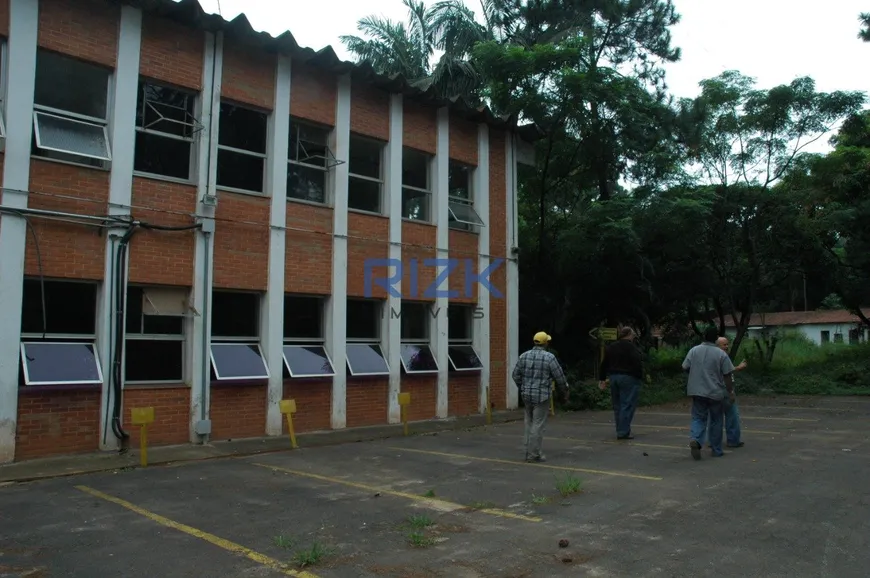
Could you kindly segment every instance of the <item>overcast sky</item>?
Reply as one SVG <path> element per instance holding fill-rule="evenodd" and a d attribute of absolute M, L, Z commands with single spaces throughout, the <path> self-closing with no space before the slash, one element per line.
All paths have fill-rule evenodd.
<path fill-rule="evenodd" d="M 682 22 L 673 29 L 674 44 L 682 49 L 682 60 L 668 67 L 667 83 L 675 96 L 696 96 L 700 80 L 715 76 L 725 70 L 734 69 L 756 78 L 760 89 L 789 82 L 798 76 L 810 75 L 816 80 L 818 91 L 861 90 L 870 93 L 870 75 L 864 74 L 870 57 L 870 43 L 863 43 L 855 37 L 859 29 L 858 14 L 869 7 L 867 0 L 833 0 L 801 3 L 790 0 L 674 0 L 677 11 L 682 17 Z M 276 36 L 288 29 L 301 45 L 317 49 L 331 45 L 342 59 L 351 59 L 338 38 L 344 34 L 356 34 L 356 21 L 372 13 L 400 20 L 407 18 L 402 0 L 199 0 L 206 11 L 220 13 L 229 21 L 243 11 L 255 29 L 266 31 Z M 479 12 L 479 0 L 464 0 L 468 5 Z"/>

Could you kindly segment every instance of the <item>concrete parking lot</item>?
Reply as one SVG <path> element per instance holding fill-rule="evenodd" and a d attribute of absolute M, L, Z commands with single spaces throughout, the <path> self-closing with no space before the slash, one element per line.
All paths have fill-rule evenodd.
<path fill-rule="evenodd" d="M 610 412 L 563 413 L 550 420 L 545 439 L 546 464 L 522 463 L 522 423 L 209 461 L 53 479 L 0 487 L 0 577 L 269 577 L 273 576 L 430 578 L 499 577 L 654 576 L 865 577 L 870 566 L 870 491 L 870 398 L 741 398 L 745 447 L 726 451 L 725 457 L 693 461 L 688 450 L 688 410 L 685 404 L 640 409 L 635 421 L 635 441 L 616 442 Z"/>

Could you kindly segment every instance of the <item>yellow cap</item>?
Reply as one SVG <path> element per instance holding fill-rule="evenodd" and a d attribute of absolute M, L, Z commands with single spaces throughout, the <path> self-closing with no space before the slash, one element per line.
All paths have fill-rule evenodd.
<path fill-rule="evenodd" d="M 535 334 L 534 339 L 534 343 L 541 345 L 545 344 L 551 341 L 551 336 L 546 333 L 542 331 Z"/>

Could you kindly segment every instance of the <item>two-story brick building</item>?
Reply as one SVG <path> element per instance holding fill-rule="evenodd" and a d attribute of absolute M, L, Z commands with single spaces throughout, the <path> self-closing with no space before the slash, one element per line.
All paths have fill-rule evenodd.
<path fill-rule="evenodd" d="M 135 445 L 137 433 L 130 425 L 131 407 L 154 407 L 157 418 L 148 435 L 153 444 L 178 444 L 283 434 L 286 430 L 278 402 L 294 398 L 299 432 L 395 423 L 399 420 L 398 392 L 411 392 L 411 420 L 443 418 L 484 412 L 487 385 L 494 408 L 517 407 L 516 387 L 508 387 L 510 369 L 517 356 L 516 164 L 526 158 L 536 129 L 411 87 L 404 79 L 379 77 L 367 67 L 340 61 L 330 48 L 317 52 L 299 47 L 288 32 L 277 38 L 253 31 L 244 16 L 230 22 L 203 12 L 196 0 L 0 0 L 2 131 L 2 208 L 0 222 L 0 463 L 42 456 L 117 449 L 122 438 Z M 461 262 L 440 289 L 456 291 L 448 297 L 425 292 L 435 278 L 434 257 Z M 396 295 L 371 280 L 395 274 L 396 268 L 368 268 L 371 259 L 393 259 L 403 264 Z M 472 276 L 489 268 L 493 291 L 486 291 Z"/>

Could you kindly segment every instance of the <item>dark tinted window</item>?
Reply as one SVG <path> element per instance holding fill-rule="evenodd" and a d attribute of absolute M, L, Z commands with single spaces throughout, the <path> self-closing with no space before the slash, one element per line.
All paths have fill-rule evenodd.
<path fill-rule="evenodd" d="M 482 368 L 482 363 L 472 347 L 467 345 L 462 346 L 450 346 L 448 349 L 448 355 L 449 359 L 456 370 L 469 370 Z"/>
<path fill-rule="evenodd" d="M 253 293 L 244 293 L 216 291 L 212 293 L 212 304 L 211 333 L 213 337 L 257 338 L 259 334 L 259 307 L 260 295 Z"/>
<path fill-rule="evenodd" d="M 347 321 L 346 334 L 347 339 L 378 339 L 380 334 L 381 312 L 381 308 L 382 302 L 373 300 L 349 300 L 347 303 L 347 310 L 346 317 Z"/>
<path fill-rule="evenodd" d="M 125 381 L 155 381 L 178 382 L 183 381 L 183 341 L 164 341 L 148 339 L 144 340 L 126 340 L 125 345 Z"/>
<path fill-rule="evenodd" d="M 284 299 L 284 315 L 283 332 L 284 338 L 303 338 L 319 339 L 323 337 L 322 323 L 323 311 L 323 299 L 318 297 L 298 296 L 288 296 Z"/>
<path fill-rule="evenodd" d="M 74 334 L 93 335 L 95 330 L 97 287 L 95 283 L 46 280 L 44 284 L 45 292 L 45 310 L 46 332 L 52 334 Z M 40 280 L 28 278 L 24 280 L 21 331 L 25 333 L 43 333 L 43 307 Z"/>
<path fill-rule="evenodd" d="M 419 373 L 438 372 L 437 364 L 431 349 L 428 345 L 406 345 L 401 346 L 401 357 L 404 369 L 409 373 Z"/>

